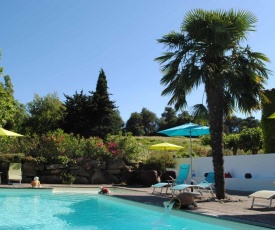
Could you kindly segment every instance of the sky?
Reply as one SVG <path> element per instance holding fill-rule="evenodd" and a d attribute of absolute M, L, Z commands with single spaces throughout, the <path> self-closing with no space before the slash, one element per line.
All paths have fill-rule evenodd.
<path fill-rule="evenodd" d="M 103 69 L 106 75 L 110 99 L 114 101 L 120 112 L 122 119 L 126 122 L 134 112 L 141 112 L 145 108 L 156 114 L 160 118 L 169 100 L 169 96 L 160 96 L 165 87 L 159 83 L 162 77 L 159 63 L 153 60 L 167 50 L 156 40 L 172 31 L 179 32 L 184 17 L 188 11 L 199 8 L 207 10 L 247 10 L 257 15 L 256 32 L 249 34 L 247 42 L 254 51 L 264 53 L 272 61 L 267 66 L 271 71 L 275 70 L 275 56 L 274 47 L 275 27 L 274 0 L 221 0 L 169 0 L 29 0 L 0 0 L 0 12 L 0 47 L 2 54 L 0 66 L 4 68 L 4 75 L 10 75 L 13 86 L 15 99 L 24 104 L 33 101 L 35 93 L 42 97 L 48 94 L 57 93 L 60 100 L 65 101 L 64 94 L 71 96 L 82 91 L 87 95 L 91 91 L 95 91 L 100 69 Z M 188 105 L 185 110 L 189 111 L 192 106 L 202 102 L 203 94 L 203 87 L 200 87 L 187 98 Z M 265 88 L 270 89 L 275 86 L 275 77 L 271 75 Z M 237 112 L 235 116 L 244 118 L 249 115 Z M 257 119 L 261 119 L 261 112 L 251 114 Z"/>

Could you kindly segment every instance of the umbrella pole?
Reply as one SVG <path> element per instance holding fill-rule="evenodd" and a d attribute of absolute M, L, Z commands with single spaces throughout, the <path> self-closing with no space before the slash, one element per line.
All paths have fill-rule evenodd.
<path fill-rule="evenodd" d="M 192 176 L 193 178 L 193 174 L 192 159 L 192 144 L 191 133 L 191 129 L 190 131 L 190 162 L 191 176 L 191 185 L 193 185 Z M 193 188 L 191 188 L 191 192 L 193 192 Z"/>
<path fill-rule="evenodd" d="M 191 177 L 192 180 L 193 174 L 192 159 L 192 143 L 191 134 L 191 130 L 190 132 L 190 163 Z"/>

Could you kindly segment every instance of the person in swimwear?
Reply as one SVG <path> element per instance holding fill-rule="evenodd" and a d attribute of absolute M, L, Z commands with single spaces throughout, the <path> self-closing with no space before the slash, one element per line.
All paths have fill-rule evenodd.
<path fill-rule="evenodd" d="M 41 183 L 40 185 L 39 177 L 35 176 L 37 177 L 34 177 L 34 179 L 31 183 L 32 187 L 35 188 L 42 188 Z"/>

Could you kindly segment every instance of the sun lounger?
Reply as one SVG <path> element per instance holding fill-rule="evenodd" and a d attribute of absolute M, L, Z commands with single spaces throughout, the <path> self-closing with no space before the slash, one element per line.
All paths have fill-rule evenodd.
<path fill-rule="evenodd" d="M 275 191 L 269 190 L 262 190 L 258 191 L 248 196 L 254 198 L 252 199 L 252 203 L 251 208 L 253 208 L 253 206 L 258 206 L 271 208 L 272 204 L 272 200 L 275 196 Z M 255 202 L 255 198 L 257 198 L 266 199 L 270 201 L 269 204 L 269 206 L 265 205 L 257 204 L 253 203 Z"/>
<path fill-rule="evenodd" d="M 172 179 L 167 182 L 163 182 L 152 185 L 153 189 L 152 194 L 154 194 L 156 188 L 161 188 L 160 193 L 162 193 L 163 188 L 166 188 L 166 194 L 168 190 L 168 187 L 173 186 L 177 184 L 179 184 L 184 183 L 189 173 L 190 164 L 181 164 L 180 167 L 178 175 L 176 179 L 170 178 Z"/>
<path fill-rule="evenodd" d="M 9 167 L 8 176 L 8 183 L 11 183 L 11 181 L 17 181 L 21 184 L 22 177 L 21 164 L 22 163 L 10 163 Z"/>
<path fill-rule="evenodd" d="M 181 184 L 174 186 L 171 188 L 172 192 L 172 196 L 174 196 L 175 192 L 178 191 L 180 192 L 187 191 L 190 189 L 196 189 L 202 196 L 202 190 L 209 190 L 213 197 L 214 196 L 215 196 L 213 191 L 212 188 L 212 187 L 214 183 L 214 172 L 209 172 L 207 176 L 203 182 L 197 183 L 193 180 L 191 181 L 196 184 Z"/>

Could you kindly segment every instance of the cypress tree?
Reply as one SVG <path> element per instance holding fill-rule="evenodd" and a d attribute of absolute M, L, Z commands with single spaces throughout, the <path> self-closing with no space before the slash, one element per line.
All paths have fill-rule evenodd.
<path fill-rule="evenodd" d="M 108 92 L 107 81 L 106 76 L 103 70 L 104 69 L 101 69 L 99 75 L 96 87 L 96 91 L 94 92 L 88 92 L 91 93 L 91 101 L 92 113 L 90 117 L 91 125 L 91 136 L 97 136 L 105 139 L 108 133 L 112 133 L 113 128 L 112 127 L 113 122 L 112 121 L 114 112 L 117 107 L 115 106 L 115 102 L 110 100 L 109 94 Z"/>

